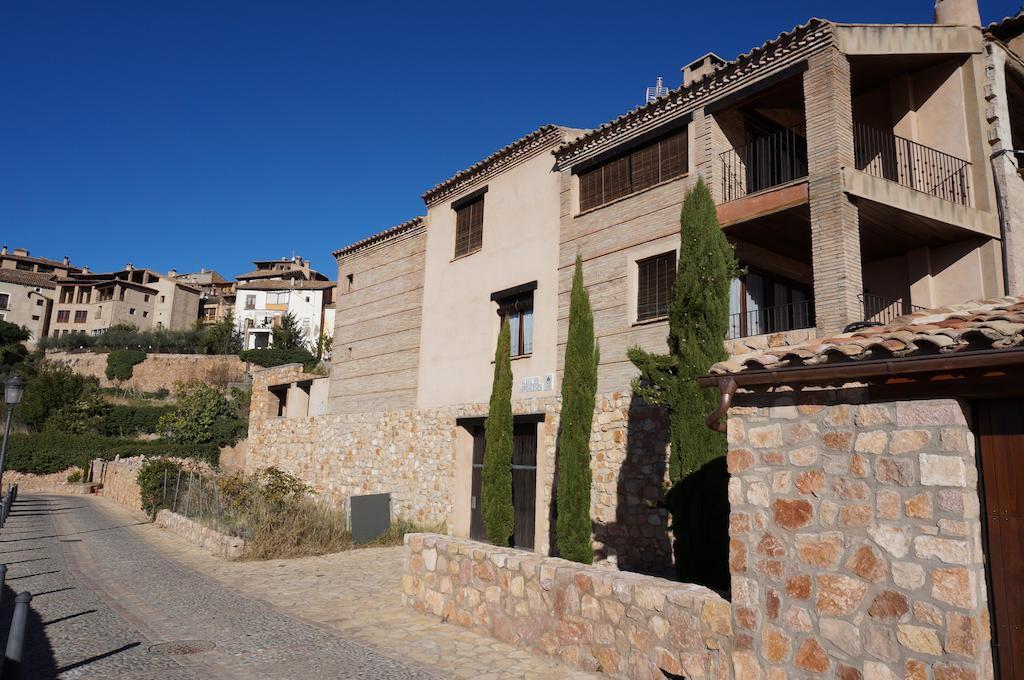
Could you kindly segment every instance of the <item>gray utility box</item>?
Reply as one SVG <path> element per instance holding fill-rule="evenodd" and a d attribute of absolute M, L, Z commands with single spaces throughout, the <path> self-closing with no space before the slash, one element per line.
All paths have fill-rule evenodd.
<path fill-rule="evenodd" d="M 365 543 L 377 538 L 386 532 L 391 523 L 390 504 L 390 494 L 385 493 L 350 497 L 350 516 L 352 535 L 355 543 Z"/>

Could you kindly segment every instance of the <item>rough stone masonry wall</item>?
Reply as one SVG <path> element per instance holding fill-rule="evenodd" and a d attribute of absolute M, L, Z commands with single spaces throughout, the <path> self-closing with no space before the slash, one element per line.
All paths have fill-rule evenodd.
<path fill-rule="evenodd" d="M 141 457 L 119 461 L 109 461 L 97 460 L 93 461 L 92 477 L 94 482 L 103 483 L 99 494 L 112 500 L 132 512 L 141 513 L 142 507 L 140 491 L 137 479 L 139 471 L 145 459 Z"/>
<path fill-rule="evenodd" d="M 158 526 L 182 537 L 191 543 L 207 550 L 213 554 L 230 560 L 239 559 L 244 555 L 245 541 L 241 538 L 220 533 L 194 520 L 166 509 L 162 509 L 156 514 L 155 522 Z"/>
<path fill-rule="evenodd" d="M 176 382 L 197 380 L 223 386 L 243 379 L 247 365 L 236 355 L 149 354 L 143 362 L 133 367 L 132 377 L 122 385 L 106 378 L 107 353 L 46 352 L 48 361 L 67 364 L 76 373 L 97 378 L 102 387 L 123 386 L 146 392 L 152 392 L 162 389 L 173 390 Z"/>
<path fill-rule="evenodd" d="M 844 394 L 810 392 L 799 405 L 783 397 L 767 398 L 756 407 L 732 408 L 729 421 L 730 521 L 735 670 L 737 678 L 834 677 L 848 679 L 972 680 L 992 677 L 974 442 L 965 406 L 954 400 L 858 403 L 858 392 Z"/>
<path fill-rule="evenodd" d="M 633 680 L 664 680 L 662 671 L 690 678 L 728 678 L 731 627 L 728 603 L 715 593 L 703 587 L 552 558 L 542 558 L 531 553 L 436 535 L 411 534 L 406 536 L 407 559 L 403 576 L 403 603 L 445 621 L 473 629 L 507 643 L 536 650 L 579 668 Z"/>
<path fill-rule="evenodd" d="M 343 506 L 350 495 L 387 492 L 392 495 L 393 513 L 428 526 L 446 523 L 451 530 L 457 494 L 470 494 L 468 481 L 463 488 L 456 485 L 458 419 L 486 416 L 487 404 L 471 404 L 443 408 L 295 418 L 268 418 L 267 386 L 302 379 L 301 366 L 283 366 L 254 373 L 249 435 L 245 445 L 244 471 L 249 472 L 273 466 L 300 477 L 322 495 Z M 610 561 L 625 569 L 664 570 L 673 564 L 665 511 L 648 505 L 660 496 L 667 477 L 667 424 L 663 410 L 636 402 L 627 392 L 597 395 L 591 444 L 593 477 L 591 514 L 594 521 L 596 559 Z M 537 502 L 551 507 L 560 403 L 556 398 L 517 400 L 513 405 L 516 414 L 544 414 L 545 420 L 539 439 L 538 468 L 541 489 Z M 550 535 L 549 513 L 543 513 L 545 519 L 535 527 L 538 537 Z"/>

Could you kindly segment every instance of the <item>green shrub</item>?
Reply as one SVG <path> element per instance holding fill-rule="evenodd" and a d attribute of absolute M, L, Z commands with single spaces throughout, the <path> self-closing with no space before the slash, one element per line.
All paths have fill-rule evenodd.
<path fill-rule="evenodd" d="M 64 406 L 49 415 L 44 424 L 44 431 L 54 431 L 69 434 L 82 434 L 102 432 L 111 408 L 93 388 L 87 388 L 78 400 Z"/>
<path fill-rule="evenodd" d="M 31 334 L 26 328 L 4 321 L 0 319 L 0 371 L 7 372 L 15 366 L 23 362 L 28 355 L 28 350 L 23 343 L 31 338 Z"/>
<path fill-rule="evenodd" d="M 508 323 L 503 321 L 496 348 L 494 375 L 488 415 L 485 424 L 485 447 L 481 489 L 482 511 L 488 539 L 495 546 L 508 546 L 514 530 L 514 512 L 512 482 L 513 418 L 511 406 L 512 374 L 510 358 L 510 332 Z"/>
<path fill-rule="evenodd" d="M 195 458 L 216 465 L 219 458 L 219 448 L 213 444 L 197 445 L 178 444 L 164 440 L 144 441 L 107 437 L 92 434 L 73 435 L 56 432 L 45 432 L 29 434 L 12 434 L 6 463 L 7 469 L 33 474 L 48 474 L 62 471 L 74 466 L 86 468 L 92 459 L 99 458 L 110 460 L 117 456 L 124 458 L 138 456 L 163 456 L 179 458 Z"/>
<path fill-rule="evenodd" d="M 307 350 L 300 348 L 287 349 L 273 348 L 242 351 L 239 355 L 242 360 L 264 367 L 272 367 L 286 364 L 299 363 L 308 368 L 313 367 L 316 363 L 315 357 Z"/>
<path fill-rule="evenodd" d="M 110 352 L 107 356 L 107 363 L 105 373 L 106 377 L 111 380 L 129 380 L 132 376 L 133 370 L 133 366 L 142 363 L 146 358 L 146 353 L 138 350 L 117 350 Z"/>
<path fill-rule="evenodd" d="M 170 432 L 171 439 L 179 444 L 225 446 L 234 444 L 243 437 L 247 429 L 247 422 L 239 415 L 231 401 L 217 388 L 199 381 L 179 385 L 179 395 L 174 410 L 161 417 L 158 426 L 159 432 Z"/>
<path fill-rule="evenodd" d="M 78 483 L 82 481 L 83 474 L 81 470 L 75 470 L 67 476 L 67 482 L 71 484 Z"/>
<path fill-rule="evenodd" d="M 163 458 L 148 459 L 142 466 L 137 476 L 137 481 L 139 486 L 142 509 L 151 517 L 155 516 L 158 510 L 162 507 L 165 494 L 165 479 L 176 478 L 182 467 L 176 462 Z"/>
<path fill-rule="evenodd" d="M 71 350 L 83 348 L 91 348 L 113 350 L 136 350 L 154 353 L 178 353 L 191 354 L 199 352 L 202 344 L 203 332 L 196 330 L 173 331 L 162 329 L 147 331 L 139 331 L 134 325 L 118 324 L 111 327 L 98 336 L 90 336 L 83 333 L 73 333 L 57 338 L 41 338 L 38 346 L 44 349 L 60 349 Z"/>
<path fill-rule="evenodd" d="M 162 406 L 141 404 L 137 405 L 116 405 L 111 407 L 102 424 L 102 434 L 113 437 L 129 437 L 141 434 L 166 434 L 159 431 L 159 423 L 161 418 L 173 412 L 175 407 L 170 405 Z"/>
<path fill-rule="evenodd" d="M 16 419 L 31 430 L 40 431 L 50 415 L 80 400 L 87 390 L 95 387 L 95 381 L 74 373 L 68 366 L 42 362 L 27 380 L 24 394 L 21 402 L 15 410 Z"/>

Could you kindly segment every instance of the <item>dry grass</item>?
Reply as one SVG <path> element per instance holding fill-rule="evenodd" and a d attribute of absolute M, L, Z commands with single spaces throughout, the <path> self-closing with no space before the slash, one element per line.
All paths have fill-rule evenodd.
<path fill-rule="evenodd" d="M 259 503 L 243 512 L 246 543 L 244 558 L 262 560 L 321 555 L 351 549 L 353 545 L 351 533 L 347 530 L 345 512 L 321 503 L 305 499 L 278 510 L 270 504 Z"/>

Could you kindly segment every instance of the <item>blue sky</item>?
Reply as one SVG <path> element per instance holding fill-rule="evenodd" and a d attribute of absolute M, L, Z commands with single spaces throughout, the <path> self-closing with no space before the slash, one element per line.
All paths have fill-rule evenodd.
<path fill-rule="evenodd" d="M 251 269 L 250 260 L 302 254 L 333 277 L 331 250 L 422 213 L 421 192 L 541 124 L 552 122 L 575 127 L 594 127 L 641 103 L 645 87 L 661 74 L 673 88 L 680 83 L 679 67 L 710 50 L 728 59 L 814 16 L 857 22 L 930 22 L 932 0 L 665 2 L 640 2 L 629 16 L 621 3 L 573 2 L 395 2 L 178 0 L 174 2 L 6 0 L 0 14 L 0 242 L 103 271 L 131 262 L 158 270 L 214 268 L 229 277 Z M 981 0 L 985 23 L 1016 12 L 1022 0 Z"/>

